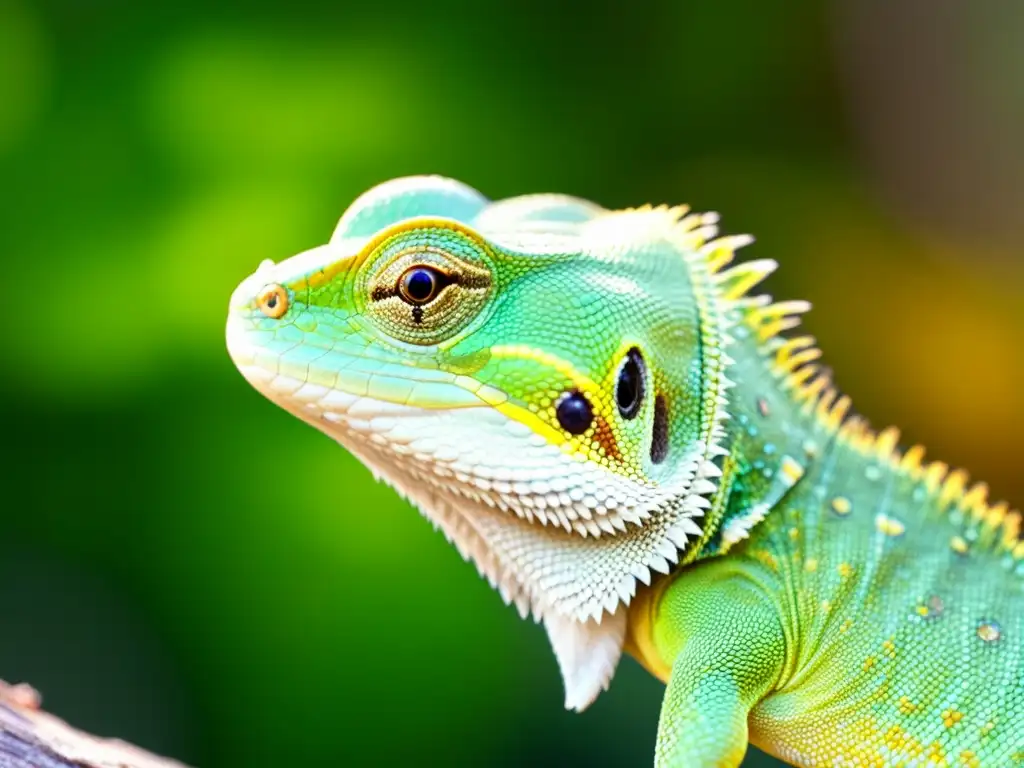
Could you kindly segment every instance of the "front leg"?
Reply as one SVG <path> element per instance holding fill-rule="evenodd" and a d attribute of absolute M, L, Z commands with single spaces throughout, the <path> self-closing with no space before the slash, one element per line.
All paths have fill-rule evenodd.
<path fill-rule="evenodd" d="M 748 747 L 748 713 L 777 683 L 784 665 L 785 641 L 777 611 L 763 591 L 745 577 L 737 575 L 721 578 L 721 569 L 697 569 L 681 574 L 662 596 L 655 620 L 656 643 L 663 649 L 665 659 L 674 658 L 659 721 L 655 760 L 656 768 L 698 768 L 717 766 L 727 768 L 739 766 Z"/>

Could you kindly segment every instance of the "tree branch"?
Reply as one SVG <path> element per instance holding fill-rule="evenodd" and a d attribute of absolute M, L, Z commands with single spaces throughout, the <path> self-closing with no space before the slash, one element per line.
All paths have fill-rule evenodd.
<path fill-rule="evenodd" d="M 39 693 L 26 684 L 10 685 L 0 680 L 0 767 L 5 768 L 186 768 L 181 763 L 156 756 L 116 739 L 102 739 L 71 728 L 63 721 L 41 710 Z"/>

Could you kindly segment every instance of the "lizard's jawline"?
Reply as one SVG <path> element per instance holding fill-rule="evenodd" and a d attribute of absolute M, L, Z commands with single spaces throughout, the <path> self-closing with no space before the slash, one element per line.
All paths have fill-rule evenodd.
<path fill-rule="evenodd" d="M 339 441 L 366 464 L 371 471 L 414 502 L 480 570 L 507 602 L 514 602 L 522 615 L 556 612 L 577 621 L 598 620 L 630 601 L 639 581 L 649 584 L 652 571 L 667 572 L 690 540 L 701 535 L 699 520 L 708 504 L 705 495 L 714 490 L 715 465 L 700 458 L 707 452 L 701 443 L 692 447 L 688 458 L 677 460 L 671 481 L 654 487 L 617 475 L 594 463 L 578 459 L 534 436 L 508 417 L 491 408 L 423 409 L 313 386 L 244 363 L 239 354 L 239 367 L 254 387 L 292 413 Z M 564 560 L 564 567 L 551 566 L 550 559 Z"/>
<path fill-rule="evenodd" d="M 674 482 L 655 493 L 587 462 L 581 462 L 548 445 L 540 445 L 518 430 L 503 430 L 509 419 L 492 409 L 460 409 L 444 412 L 444 430 L 437 429 L 438 412 L 363 400 L 357 416 L 278 397 L 280 404 L 340 442 L 381 478 L 414 503 L 480 571 L 508 603 L 515 603 L 521 614 L 540 616 L 553 612 L 581 622 L 596 621 L 630 601 L 638 582 L 649 583 L 652 571 L 667 572 L 689 540 L 702 534 L 697 521 L 707 503 L 701 494 L 713 488 L 714 465 L 700 459 L 704 446 L 696 446 L 689 459 L 679 461 Z M 530 489 L 572 472 L 574 483 L 591 483 L 603 472 L 607 493 L 632 493 L 646 505 L 632 507 L 629 524 L 590 536 L 534 506 L 545 496 Z M 474 454 L 474 442 L 486 440 L 489 453 L 522 472 L 511 482 L 494 480 L 488 467 L 472 467 L 459 457 Z M 434 455 L 424 454 L 425 443 L 415 436 L 420 425 L 429 430 Z M 563 517 L 578 512 L 570 508 L 559 513 Z M 445 445 L 436 434 L 441 434 L 451 442 Z M 379 417 L 371 414 L 375 407 L 382 409 Z M 391 432 L 380 427 L 386 421 Z"/>
<path fill-rule="evenodd" d="M 358 455 L 360 443 L 369 442 L 368 451 L 377 455 L 371 468 L 397 486 L 405 482 L 434 485 L 439 493 L 448 492 L 462 506 L 470 505 L 510 513 L 528 523 L 563 530 L 569 536 L 597 538 L 625 534 L 642 525 L 659 510 L 683 498 L 684 505 L 679 523 L 668 536 L 680 548 L 692 536 L 701 536 L 700 526 L 690 520 L 703 516 L 703 495 L 715 489 L 706 479 L 696 479 L 701 445 L 689 457 L 678 461 L 671 481 L 659 485 L 641 483 L 615 474 L 592 462 L 582 461 L 529 432 L 512 419 L 488 407 L 429 410 L 310 384 L 248 362 L 253 356 L 236 350 L 236 364 L 253 386 L 282 407 L 338 440 Z M 586 606 L 559 607 L 562 612 L 581 618 L 600 616 L 600 607 L 613 611 L 610 593 L 631 594 L 635 586 L 610 585 Z M 675 558 L 675 548 L 664 546 L 657 557 L 630 563 L 631 574 L 647 583 L 650 569 L 664 571 Z"/>

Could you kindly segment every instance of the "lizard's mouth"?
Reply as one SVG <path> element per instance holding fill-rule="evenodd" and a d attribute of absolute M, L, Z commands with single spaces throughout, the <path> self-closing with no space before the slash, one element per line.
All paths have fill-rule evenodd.
<path fill-rule="evenodd" d="M 436 369 L 420 368 L 395 359 L 384 352 L 376 352 L 358 339 L 323 340 L 312 331 L 297 330 L 294 324 L 276 328 L 265 327 L 260 320 L 244 309 L 229 314 L 226 333 L 228 351 L 235 365 L 252 386 L 274 402 L 325 431 L 335 432 L 331 425 L 364 431 L 386 433 L 390 422 L 383 421 L 415 413 L 448 411 L 489 406 L 467 382 L 456 383 L 454 375 Z"/>

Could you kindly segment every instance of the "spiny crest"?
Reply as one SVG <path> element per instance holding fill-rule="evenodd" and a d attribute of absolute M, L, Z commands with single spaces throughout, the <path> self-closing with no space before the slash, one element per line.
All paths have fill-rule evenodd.
<path fill-rule="evenodd" d="M 979 541 L 992 547 L 998 552 L 1009 553 L 1016 561 L 1024 561 L 1024 541 L 1021 537 L 1022 529 L 1021 512 L 1010 510 L 1006 502 L 991 504 L 988 500 L 988 486 L 983 482 L 970 483 L 968 473 L 961 469 L 951 470 L 944 462 L 923 463 L 925 448 L 917 444 L 901 454 L 896 447 L 899 436 L 897 428 L 889 427 L 876 435 L 865 450 L 892 468 L 923 484 L 936 501 L 939 509 L 956 516 L 969 526 L 976 528 Z"/>
<path fill-rule="evenodd" d="M 720 217 L 717 212 L 693 212 L 688 205 L 661 205 L 653 206 L 649 204 L 606 213 L 611 216 L 631 216 L 635 214 L 648 214 L 650 219 L 637 218 L 637 223 L 643 225 L 645 234 L 657 233 L 655 228 L 660 225 L 661 233 L 688 252 L 699 253 L 711 273 L 717 272 L 725 265 L 731 262 L 737 249 L 752 242 L 753 238 L 748 235 L 717 236 Z"/>
<path fill-rule="evenodd" d="M 960 512 L 980 529 L 979 538 L 990 540 L 997 550 L 1009 553 L 1016 561 L 1024 561 L 1024 526 L 1020 512 L 1009 510 L 1006 503 L 991 504 L 987 501 L 988 487 L 982 482 L 969 486 L 967 473 L 962 470 L 951 471 L 943 462 L 923 463 L 924 448 L 918 444 L 901 454 L 898 449 L 899 431 L 891 426 L 876 433 L 862 416 L 848 416 L 852 401 L 832 385 L 830 373 L 819 364 L 822 353 L 810 335 L 787 337 L 783 333 L 799 326 L 800 316 L 811 309 L 807 301 L 772 301 L 769 296 L 749 296 L 749 291 L 775 269 L 776 263 L 766 259 L 738 265 L 724 272 L 719 271 L 732 260 L 734 248 L 729 248 L 728 237 L 704 244 L 701 250 L 725 297 L 743 312 L 743 322 L 751 329 L 771 360 L 772 370 L 782 386 L 807 413 L 813 413 L 827 430 L 864 455 L 871 456 L 924 485 L 936 499 L 940 509 Z"/>

